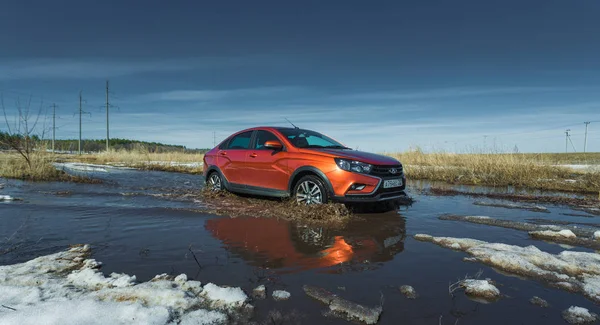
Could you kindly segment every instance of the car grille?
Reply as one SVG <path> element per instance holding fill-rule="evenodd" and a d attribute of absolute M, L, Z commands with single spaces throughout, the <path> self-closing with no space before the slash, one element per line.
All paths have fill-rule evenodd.
<path fill-rule="evenodd" d="M 398 177 L 403 175 L 403 169 L 402 165 L 394 165 L 380 166 L 374 165 L 370 173 L 370 175 L 371 175 L 379 177 L 394 177 L 394 176 Z M 389 170 L 396 169 L 396 173 L 392 174 Z"/>

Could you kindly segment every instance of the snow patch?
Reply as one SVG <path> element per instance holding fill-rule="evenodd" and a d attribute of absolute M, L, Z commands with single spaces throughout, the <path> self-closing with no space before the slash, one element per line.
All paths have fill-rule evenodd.
<path fill-rule="evenodd" d="M 556 231 L 549 230 L 539 231 L 535 231 L 531 232 L 531 234 L 536 235 L 540 235 L 545 237 L 558 238 L 575 238 L 577 237 L 572 231 L 567 229 L 562 229 L 564 230 Z"/>
<path fill-rule="evenodd" d="M 264 285 L 260 285 L 254 289 L 252 294 L 254 298 L 261 299 L 265 299 L 266 297 L 266 288 Z"/>
<path fill-rule="evenodd" d="M 0 201 L 14 201 L 15 199 L 15 198 L 8 195 L 0 195 Z"/>
<path fill-rule="evenodd" d="M 91 251 L 89 245 L 74 247 L 68 250 L 44 256 L 19 264 L 0 266 L 0 304 L 8 308 L 0 308 L 0 324 L 165 324 L 169 322 L 191 324 L 220 324 L 225 322 L 228 314 L 242 312 L 236 307 L 245 307 L 246 296 L 240 288 L 222 288 L 212 284 L 207 285 L 205 291 L 199 281 L 188 280 L 185 273 L 174 278 L 165 274 L 159 275 L 149 282 L 135 283 L 135 276 L 113 273 L 106 277 L 97 268 L 102 264 L 88 257 Z M 223 312 L 206 310 L 216 301 Z"/>
<path fill-rule="evenodd" d="M 203 290 L 202 295 L 213 302 L 213 307 L 218 308 L 236 306 L 238 307 L 243 305 L 248 298 L 241 288 L 225 287 L 221 287 L 216 285 L 212 283 L 209 283 L 204 286 Z"/>
<path fill-rule="evenodd" d="M 147 324 L 152 325 L 166 324 L 169 319 L 169 312 L 166 308 L 159 306 L 147 307 L 143 306 L 139 303 L 127 303 L 105 302 L 89 299 L 79 299 L 77 300 L 63 300 L 39 301 L 33 305 L 12 305 L 17 311 L 12 311 L 0 313 L 0 324 L 16 324 L 25 325 L 54 324 L 75 325 L 80 324 L 93 325 L 116 324 L 136 324 L 143 325 Z"/>
<path fill-rule="evenodd" d="M 191 312 L 187 314 L 182 317 L 180 325 L 213 325 L 226 324 L 227 320 L 227 315 L 217 311 L 210 311 L 201 309 Z"/>
<path fill-rule="evenodd" d="M 467 279 L 461 282 L 461 287 L 465 288 L 465 293 L 472 296 L 488 299 L 495 299 L 500 297 L 500 292 L 490 281 L 486 280 Z"/>
<path fill-rule="evenodd" d="M 288 292 L 283 290 L 274 290 L 272 294 L 273 299 L 276 301 L 288 300 L 291 296 L 292 295 Z"/>
<path fill-rule="evenodd" d="M 524 247 L 499 243 L 491 243 L 467 238 L 433 237 L 429 235 L 419 234 L 413 237 L 418 240 L 431 242 L 443 247 L 455 249 L 453 243 L 458 243 L 463 251 L 470 255 L 469 261 L 482 263 L 508 273 L 540 280 L 566 290 L 581 293 L 595 302 L 600 302 L 600 254 L 584 252 L 564 251 L 556 255 L 541 251 L 536 246 L 528 246 Z"/>
<path fill-rule="evenodd" d="M 563 318 L 570 324 L 586 324 L 595 322 L 599 318 L 595 313 L 590 313 L 588 309 L 576 306 L 572 306 L 566 310 L 562 314 Z"/>

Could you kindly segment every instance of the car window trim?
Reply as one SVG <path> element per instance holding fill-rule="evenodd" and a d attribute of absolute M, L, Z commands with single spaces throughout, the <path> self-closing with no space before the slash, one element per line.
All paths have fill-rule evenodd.
<path fill-rule="evenodd" d="M 249 130 L 251 131 L 247 131 L 241 132 L 232 136 L 231 137 L 227 142 L 226 148 L 222 149 L 223 150 L 251 150 L 251 149 L 255 134 L 255 130 Z M 250 141 L 248 147 L 249 148 L 229 148 L 229 146 L 232 140 L 236 137 L 246 133 L 251 133 L 250 137 Z"/>
<path fill-rule="evenodd" d="M 267 132 L 274 136 L 282 145 L 282 147 L 281 151 L 286 151 L 286 146 L 285 144 L 277 134 L 271 131 L 267 130 L 255 130 L 254 137 L 251 146 L 252 149 L 250 150 L 274 150 L 272 149 L 260 148 L 255 148 L 256 144 L 256 141 L 258 136 L 258 132 L 261 131 Z"/>

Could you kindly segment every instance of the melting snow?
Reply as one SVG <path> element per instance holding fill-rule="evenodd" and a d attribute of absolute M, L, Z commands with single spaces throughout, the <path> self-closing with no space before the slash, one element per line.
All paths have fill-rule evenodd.
<path fill-rule="evenodd" d="M 478 240 L 465 238 L 435 237 L 423 234 L 418 234 L 413 237 L 418 240 L 431 242 L 443 247 L 456 249 L 457 245 L 460 246 L 460 250 L 466 252 L 472 256 L 468 261 L 480 262 L 491 266 L 502 271 L 532 278 L 547 282 L 565 290 L 582 293 L 588 298 L 596 302 L 600 302 L 600 255 L 595 253 L 567 251 L 554 255 L 540 250 L 534 246 L 523 247 L 498 243 L 490 243 Z"/>
<path fill-rule="evenodd" d="M 490 281 L 486 280 L 467 279 L 461 282 L 461 287 L 465 288 L 465 293 L 472 296 L 490 299 L 500 298 L 500 292 Z"/>
<path fill-rule="evenodd" d="M 0 195 L 0 201 L 13 201 L 16 200 L 12 197 L 8 195 Z"/>
<path fill-rule="evenodd" d="M 165 274 L 158 275 L 149 282 L 135 283 L 136 277 L 124 274 L 114 273 L 106 277 L 97 269 L 100 263 L 92 259 L 86 259 L 90 253 L 90 246 L 75 247 L 66 251 L 40 257 L 21 264 L 0 266 L 0 304 L 9 308 L 0 308 L 0 324 L 164 324 L 171 322 L 185 324 L 221 324 L 227 322 L 228 314 L 237 312 L 237 307 L 245 307 L 246 296 L 240 288 L 223 288 L 210 283 L 203 288 L 200 282 L 187 280 L 187 276 L 183 274 L 174 278 Z M 211 311 L 204 308 L 218 306 L 222 311 Z"/>
<path fill-rule="evenodd" d="M 530 233 L 532 234 L 536 234 L 541 235 L 545 237 L 550 237 L 575 238 L 577 237 L 572 231 L 567 229 L 562 229 L 564 230 L 556 231 L 549 230 L 541 231 L 534 231 Z"/>
<path fill-rule="evenodd" d="M 180 325 L 210 325 L 225 324 L 227 321 L 227 315 L 217 311 L 208 311 L 203 309 L 194 311 L 183 316 Z"/>
<path fill-rule="evenodd" d="M 220 287 L 212 283 L 208 283 L 203 289 L 202 295 L 213 302 L 213 307 L 218 308 L 225 307 L 238 306 L 242 306 L 243 304 L 248 298 L 244 292 L 240 288 L 226 287 Z"/>
<path fill-rule="evenodd" d="M 282 290 L 274 290 L 272 294 L 273 299 L 277 301 L 286 300 L 288 300 L 289 299 L 291 295 L 289 292 Z"/>
<path fill-rule="evenodd" d="M 595 322 L 599 318 L 595 313 L 590 313 L 588 309 L 580 307 L 575 306 L 571 306 L 568 310 L 563 311 L 562 315 L 565 320 L 570 324 L 586 324 Z"/>

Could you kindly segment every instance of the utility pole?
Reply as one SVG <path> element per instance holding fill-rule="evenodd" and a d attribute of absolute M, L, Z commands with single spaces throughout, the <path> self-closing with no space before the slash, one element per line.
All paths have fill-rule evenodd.
<path fill-rule="evenodd" d="M 587 145 L 587 141 L 588 125 L 592 122 L 588 121 L 583 123 L 585 124 L 585 131 L 584 144 L 584 148 L 583 152 L 586 153 Z"/>
<path fill-rule="evenodd" d="M 565 153 L 568 153 L 568 145 L 569 133 L 570 129 L 567 129 L 565 132 L 566 136 L 565 141 Z"/>
<path fill-rule="evenodd" d="M 106 84 L 106 149 L 108 152 L 109 148 L 109 105 L 110 107 L 109 100 L 109 82 L 107 79 Z"/>
<path fill-rule="evenodd" d="M 78 150 L 78 154 L 81 155 L 81 151 L 82 133 L 82 115 L 85 114 L 90 114 L 91 117 L 91 113 L 90 113 L 83 111 L 82 105 L 83 101 L 82 96 L 82 91 L 80 91 L 79 94 L 79 135 Z"/>
<path fill-rule="evenodd" d="M 56 131 L 55 122 L 55 117 L 56 105 L 54 102 L 52 106 L 53 110 L 53 118 L 52 135 L 52 151 L 54 154 L 55 150 L 55 129 Z"/>

